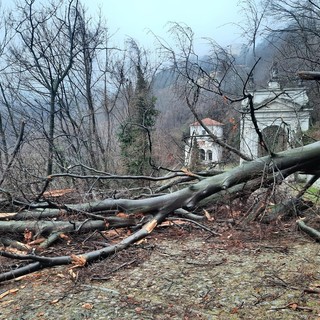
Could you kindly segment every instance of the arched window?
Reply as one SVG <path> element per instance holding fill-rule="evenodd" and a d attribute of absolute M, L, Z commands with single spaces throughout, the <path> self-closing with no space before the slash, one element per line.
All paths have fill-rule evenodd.
<path fill-rule="evenodd" d="M 200 160 L 203 161 L 205 160 L 205 150 L 201 149 L 200 150 Z"/>
<path fill-rule="evenodd" d="M 212 152 L 213 151 L 209 150 L 207 152 L 207 159 L 208 161 L 212 161 Z"/>

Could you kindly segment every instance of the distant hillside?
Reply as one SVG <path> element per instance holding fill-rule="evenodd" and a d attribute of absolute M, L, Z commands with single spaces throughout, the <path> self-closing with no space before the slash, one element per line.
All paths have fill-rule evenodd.
<path fill-rule="evenodd" d="M 178 76 L 174 69 L 172 68 L 170 69 L 166 69 L 161 71 L 156 74 L 152 82 L 152 86 L 153 90 L 158 90 L 166 88 L 172 86 L 176 81 L 178 77 Z"/>
<path fill-rule="evenodd" d="M 165 89 L 163 88 L 169 87 L 176 83 L 176 82 L 178 78 L 178 74 L 175 70 L 174 67 L 169 67 L 166 69 L 164 69 L 158 72 L 155 76 L 152 83 L 152 86 L 154 90 Z M 199 65 L 203 70 L 209 73 L 213 70 L 212 61 L 212 59 L 208 56 L 205 56 L 201 57 L 197 58 L 199 59 L 192 61 L 191 59 L 190 63 L 190 67 L 193 63 Z"/>

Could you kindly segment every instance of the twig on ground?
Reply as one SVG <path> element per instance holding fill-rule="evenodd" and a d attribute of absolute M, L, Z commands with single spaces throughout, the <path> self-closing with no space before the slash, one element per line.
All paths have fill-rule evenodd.
<path fill-rule="evenodd" d="M 184 218 L 179 218 L 169 217 L 165 220 L 171 220 L 169 221 L 175 220 L 179 220 L 188 222 L 192 223 L 196 225 L 202 229 L 210 233 L 212 234 L 210 235 L 216 236 L 220 236 L 222 235 L 218 233 L 214 231 L 213 231 L 209 228 L 198 222 L 190 219 Z"/>
<path fill-rule="evenodd" d="M 271 307 L 271 310 L 278 310 L 290 308 L 290 309 L 297 310 L 305 311 L 309 312 L 313 312 L 314 309 L 313 309 L 309 307 L 305 307 L 297 305 L 299 304 L 294 303 L 290 303 L 288 304 L 283 306 L 275 307 Z"/>
<path fill-rule="evenodd" d="M 137 261 L 138 260 L 134 259 L 132 260 L 124 263 L 108 272 L 107 275 L 111 275 L 113 273 L 127 266 L 131 265 Z M 106 280 L 110 279 L 110 276 L 109 277 L 103 276 L 104 277 L 93 275 L 95 276 L 92 276 L 90 280 L 92 281 L 97 280 Z"/>

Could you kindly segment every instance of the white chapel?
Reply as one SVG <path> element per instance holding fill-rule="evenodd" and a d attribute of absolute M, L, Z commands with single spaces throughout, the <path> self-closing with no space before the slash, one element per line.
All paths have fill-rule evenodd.
<path fill-rule="evenodd" d="M 253 96 L 253 103 L 255 115 L 257 123 L 268 146 L 274 153 L 292 147 L 298 146 L 300 142 L 301 133 L 309 129 L 310 115 L 311 110 L 308 105 L 308 98 L 306 89 L 302 87 L 288 88 L 282 89 L 277 79 L 271 79 L 268 84 L 268 88 L 259 90 L 255 90 L 251 93 Z M 242 101 L 242 110 L 243 114 L 241 122 L 241 134 L 240 148 L 241 152 L 255 158 L 265 155 L 265 150 L 259 145 L 258 136 L 254 127 L 250 114 L 247 100 Z"/>
<path fill-rule="evenodd" d="M 222 161 L 222 147 L 220 146 L 212 140 L 204 128 L 200 124 L 199 122 L 195 122 L 190 125 L 189 129 L 190 135 L 185 148 L 185 165 L 188 166 L 191 161 L 192 150 L 196 141 L 199 151 L 201 163 L 208 165 L 211 164 L 217 164 Z M 204 124 L 217 138 L 222 139 L 223 137 L 223 124 L 217 121 L 210 118 L 206 118 L 202 120 Z"/>

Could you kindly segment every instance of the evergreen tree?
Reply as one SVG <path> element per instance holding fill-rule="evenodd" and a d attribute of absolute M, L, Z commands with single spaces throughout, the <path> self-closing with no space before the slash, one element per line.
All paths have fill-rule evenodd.
<path fill-rule="evenodd" d="M 190 161 L 189 166 L 188 166 L 191 171 L 198 171 L 201 165 L 200 153 L 200 149 L 198 143 L 198 142 L 195 136 L 192 136 L 191 139 L 191 144 L 190 157 Z"/>
<path fill-rule="evenodd" d="M 133 175 L 148 175 L 150 172 L 151 150 L 150 139 L 150 134 L 155 124 L 158 113 L 155 107 L 156 98 L 151 94 L 149 84 L 146 80 L 140 64 L 136 64 L 136 73 L 137 79 L 133 97 L 129 104 L 129 112 L 128 117 L 124 123 L 120 126 L 119 139 L 122 157 L 127 173 Z"/>

